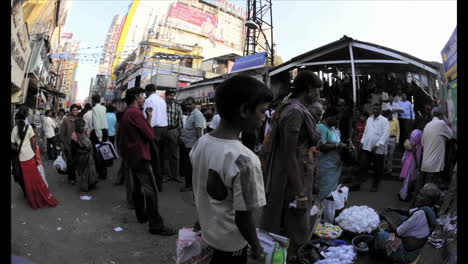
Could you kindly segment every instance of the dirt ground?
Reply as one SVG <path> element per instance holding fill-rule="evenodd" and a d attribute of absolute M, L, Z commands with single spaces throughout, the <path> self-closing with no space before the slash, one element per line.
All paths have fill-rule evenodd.
<path fill-rule="evenodd" d="M 90 201 L 80 200 L 80 193 L 77 186 L 71 186 L 66 183 L 66 176 L 57 174 L 52 166 L 51 162 L 46 161 L 44 165 L 50 190 L 55 195 L 59 202 L 57 207 L 34 210 L 28 205 L 18 185 L 11 183 L 12 242 L 12 255 L 24 256 L 39 264 L 118 264 L 139 263 L 144 264 L 167 263 L 175 263 L 176 257 L 176 242 L 177 236 L 163 237 L 149 234 L 147 224 L 139 224 L 136 220 L 133 210 L 127 209 L 125 194 L 125 186 L 112 186 L 113 179 L 117 172 L 117 162 L 108 172 L 108 180 L 98 183 L 98 189 L 88 193 L 93 196 Z M 165 185 L 164 191 L 159 195 L 160 199 L 159 205 L 161 214 L 167 222 L 177 228 L 191 227 L 195 219 L 196 212 L 192 202 L 191 193 L 179 193 L 180 184 L 172 182 Z M 382 181 L 380 190 L 376 193 L 369 192 L 370 181 L 362 185 L 361 192 L 350 192 L 348 206 L 357 205 L 367 205 L 377 210 L 387 207 L 405 207 L 408 203 L 402 203 L 396 198 L 396 194 L 401 186 L 401 182 L 392 180 Z M 359 257 L 355 263 L 374 263 L 366 257 Z M 120 232 L 114 231 L 114 227 L 120 227 L 124 230 Z"/>

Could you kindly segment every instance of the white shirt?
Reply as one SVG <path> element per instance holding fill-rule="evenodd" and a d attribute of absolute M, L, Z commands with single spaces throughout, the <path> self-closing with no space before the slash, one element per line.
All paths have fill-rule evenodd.
<path fill-rule="evenodd" d="M 398 118 L 398 112 L 393 112 L 395 110 L 403 110 L 399 105 L 398 103 L 394 102 L 388 102 L 386 103 L 382 103 L 382 111 L 389 110 L 393 111 L 392 112 L 392 113 L 393 119 L 397 120 Z"/>
<path fill-rule="evenodd" d="M 413 215 L 399 226 L 398 225 L 397 232 L 398 236 L 403 237 L 409 237 L 424 238 L 430 235 L 430 230 L 429 225 L 427 221 L 426 213 L 418 208 L 414 208 L 409 210 L 410 214 L 417 210 Z"/>
<path fill-rule="evenodd" d="M 215 129 L 216 129 L 219 124 L 221 119 L 219 115 L 220 114 L 216 114 L 216 116 L 215 114 L 209 126 L 210 128 Z"/>
<path fill-rule="evenodd" d="M 215 138 L 208 134 L 201 137 L 193 147 L 190 153 L 190 160 L 193 165 L 193 188 L 196 206 L 203 238 L 209 245 L 219 250 L 231 252 L 237 251 L 245 247 L 247 243 L 237 227 L 235 220 L 235 211 L 253 211 L 266 205 L 263 177 L 259 158 L 238 140 L 230 140 Z M 218 178 L 227 191 L 227 197 L 222 200 L 216 200 L 207 193 L 207 182 L 209 176 Z"/>
<path fill-rule="evenodd" d="M 45 131 L 46 138 L 51 138 L 55 136 L 55 132 L 56 124 L 54 120 L 50 117 L 46 117 L 45 120 L 44 132 Z"/>
<path fill-rule="evenodd" d="M 35 136 L 35 134 L 31 126 L 28 126 L 23 143 L 21 147 L 19 158 L 20 161 L 27 161 L 31 159 L 35 156 L 35 152 L 32 149 L 31 144 L 30 142 L 31 138 Z M 11 133 L 11 143 L 16 143 L 18 148 L 21 143 L 21 140 L 18 133 L 18 126 L 14 126 Z"/>
<path fill-rule="evenodd" d="M 106 112 L 106 107 L 101 105 L 102 104 L 97 104 L 93 107 L 92 112 L 92 125 L 98 139 L 101 141 L 103 136 L 102 131 L 104 129 L 108 129 L 108 126 Z"/>
<path fill-rule="evenodd" d="M 92 110 L 88 110 L 85 115 L 84 114 L 83 119 L 85 122 L 85 128 L 89 136 L 90 132 L 95 128 L 93 128 L 92 115 Z"/>
<path fill-rule="evenodd" d="M 374 146 L 378 146 L 378 149 L 376 150 L 376 154 L 382 154 L 387 155 L 387 141 L 389 137 L 390 133 L 390 128 L 389 124 L 388 119 L 380 115 L 376 119 L 372 114 L 367 120 L 364 133 L 361 142 L 363 145 L 363 149 L 367 151 L 371 152 Z"/>
<path fill-rule="evenodd" d="M 167 105 L 165 101 L 158 95 L 156 93 L 152 93 L 148 98 L 147 97 L 144 103 L 143 113 L 145 118 L 146 118 L 146 109 L 150 107 L 153 109 L 152 114 L 151 126 L 154 127 L 166 127 L 168 126 L 167 115 Z"/>
<path fill-rule="evenodd" d="M 421 167 L 421 171 L 426 172 L 432 173 L 439 172 L 444 170 L 445 158 L 445 146 L 446 140 L 453 137 L 454 133 L 448 126 L 445 121 L 441 120 L 434 116 L 433 120 L 426 125 L 423 131 L 422 140 L 421 142 L 424 150 L 422 162 Z"/>

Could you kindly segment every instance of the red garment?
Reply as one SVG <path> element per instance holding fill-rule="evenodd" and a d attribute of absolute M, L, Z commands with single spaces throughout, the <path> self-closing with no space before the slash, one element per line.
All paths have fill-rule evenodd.
<path fill-rule="evenodd" d="M 120 140 L 119 144 L 119 148 L 122 155 L 123 159 L 127 161 L 130 167 L 135 167 L 141 160 L 151 160 L 150 149 L 150 143 L 154 136 L 154 132 L 150 125 L 145 119 L 141 110 L 134 106 L 129 106 L 126 110 L 121 119 L 119 127 Z"/>
<path fill-rule="evenodd" d="M 357 146 L 361 146 L 361 140 L 363 136 L 365 129 L 366 122 L 364 121 L 362 122 L 357 122 L 356 125 L 356 143 L 359 145 Z"/>
<path fill-rule="evenodd" d="M 34 157 L 27 161 L 23 161 L 20 163 L 22 171 L 26 194 L 27 198 L 33 209 L 41 208 L 47 206 L 55 206 L 59 203 L 55 198 L 49 191 L 42 178 L 39 171 Z"/>

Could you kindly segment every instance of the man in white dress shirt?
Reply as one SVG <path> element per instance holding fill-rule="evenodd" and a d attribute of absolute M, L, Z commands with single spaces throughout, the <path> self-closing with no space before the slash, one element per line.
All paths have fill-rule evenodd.
<path fill-rule="evenodd" d="M 91 111 L 87 111 L 92 113 L 92 129 L 90 135 L 90 139 L 93 145 L 94 151 L 97 152 L 96 145 L 97 144 L 104 142 L 108 140 L 108 127 L 106 115 L 106 107 L 100 104 L 100 96 L 96 94 L 92 96 L 92 101 L 93 107 Z M 104 180 L 107 178 L 107 169 L 105 161 L 102 159 L 101 155 L 95 155 L 95 164 L 99 179 Z"/>
<path fill-rule="evenodd" d="M 355 177 L 353 186 L 349 189 L 352 191 L 356 191 L 360 190 L 361 177 L 364 177 L 368 172 L 368 167 L 371 159 L 373 159 L 374 167 L 374 178 L 370 192 L 377 192 L 379 183 L 382 179 L 384 171 L 384 159 L 387 152 L 387 142 L 390 132 L 390 128 L 388 119 L 381 115 L 381 103 L 378 104 L 374 104 L 373 115 L 368 118 L 366 124 L 363 136 L 361 140 L 362 146 L 362 150 L 360 158 L 360 173 Z"/>
<path fill-rule="evenodd" d="M 424 150 L 421 166 L 421 171 L 424 172 L 420 174 L 418 179 L 416 179 L 415 192 L 416 194 L 425 183 L 440 183 L 441 172 L 444 172 L 445 162 L 445 155 L 446 141 L 449 139 L 454 138 L 454 131 L 447 125 L 446 121 L 444 121 L 442 113 L 438 107 L 434 107 L 432 111 L 433 120 L 424 127 L 421 143 Z"/>
<path fill-rule="evenodd" d="M 153 108 L 152 113 L 151 126 L 154 131 L 154 148 L 152 152 L 152 158 L 153 170 L 156 177 L 156 182 L 160 191 L 162 191 L 163 169 L 162 171 L 163 166 L 162 162 L 163 160 L 162 156 L 164 152 L 164 139 L 168 137 L 168 126 L 167 105 L 164 99 L 156 93 L 156 86 L 153 84 L 149 84 L 145 86 L 145 92 L 147 97 L 144 103 L 143 112 L 146 119 L 146 108 Z"/>
<path fill-rule="evenodd" d="M 49 160 L 55 160 L 57 157 L 57 151 L 56 146 L 57 148 L 55 133 L 56 124 L 54 120 L 52 118 L 52 112 L 51 110 L 47 110 L 45 114 L 44 123 L 44 127 L 45 135 L 47 139 L 47 155 Z"/>

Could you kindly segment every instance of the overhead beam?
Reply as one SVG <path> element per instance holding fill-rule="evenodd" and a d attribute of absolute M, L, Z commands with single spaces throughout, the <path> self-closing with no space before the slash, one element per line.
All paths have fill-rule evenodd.
<path fill-rule="evenodd" d="M 354 60 L 355 65 L 356 64 L 361 63 L 372 63 L 391 64 L 408 64 L 410 63 L 405 61 L 399 60 L 374 60 L 370 59 L 368 60 Z M 351 60 L 336 60 L 332 61 L 325 61 L 317 62 L 303 63 L 297 66 L 310 66 L 323 65 L 342 64 L 347 64 L 351 63 Z"/>
<path fill-rule="evenodd" d="M 402 60 L 421 68 L 436 75 L 440 74 L 439 73 L 438 71 L 421 63 L 394 52 L 368 45 L 367 44 L 357 43 L 353 41 L 351 46 L 355 47 L 368 50 L 382 54 L 401 60 Z"/>
<path fill-rule="evenodd" d="M 277 69 L 269 73 L 269 77 L 277 74 L 286 70 L 288 70 L 306 61 L 314 59 L 332 52 L 346 47 L 348 46 L 348 42 L 331 48 L 329 48 L 315 54 L 308 56 L 303 59 L 299 60 L 295 62 L 292 62 Z"/>

